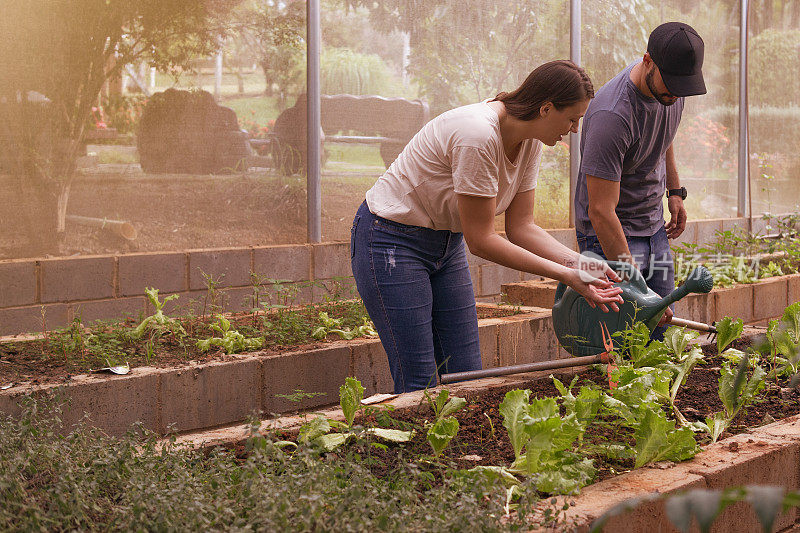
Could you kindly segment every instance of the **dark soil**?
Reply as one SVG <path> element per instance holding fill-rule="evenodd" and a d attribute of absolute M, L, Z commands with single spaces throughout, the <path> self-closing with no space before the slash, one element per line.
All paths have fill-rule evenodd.
<path fill-rule="evenodd" d="M 560 395 L 549 378 L 515 386 L 470 393 L 465 396 L 468 402 L 466 407 L 454 415 L 458 419 L 460 427 L 457 435 L 438 460 L 441 464 L 458 469 L 466 469 L 479 465 L 510 466 L 515 457 L 498 409 L 506 392 L 512 388 L 531 389 L 533 398 L 556 397 Z M 432 450 L 426 439 L 425 422 L 433 418 L 433 414 L 427 403 L 421 403 L 415 408 L 392 411 L 370 409 L 365 416 L 357 417 L 356 423 L 366 426 L 393 427 L 397 429 L 415 429 L 415 438 L 409 443 L 392 445 L 386 450 L 373 447 L 366 448 L 371 460 L 366 462 L 377 476 L 385 476 L 397 470 L 409 459 L 432 456 Z M 717 356 L 715 345 L 704 348 L 707 353 L 705 365 L 697 365 L 680 391 L 676 403 L 689 421 L 704 419 L 706 415 L 722 409 L 718 394 L 719 369 L 723 359 Z M 788 389 L 790 379 L 780 379 L 777 384 L 770 382 L 758 401 L 750 405 L 738 415 L 729 429 L 721 435 L 721 439 L 767 423 L 800 413 L 800 388 Z M 585 433 L 584 442 L 589 445 L 613 443 L 624 444 L 632 447 L 635 443 L 632 432 L 595 421 Z M 596 482 L 633 469 L 634 459 L 611 460 L 601 455 L 590 455 L 598 472 Z M 579 375 L 578 386 L 588 381 L 607 387 L 606 377 L 596 370 L 589 370 Z M 750 339 L 742 339 L 733 346 L 743 350 L 751 343 Z M 705 434 L 696 434 L 699 444 L 710 442 Z M 296 438 L 296 433 L 281 433 L 282 438 Z M 572 376 L 556 376 L 567 384 Z M 236 448 L 240 454 L 247 455 L 241 444 Z"/>
<path fill-rule="evenodd" d="M 190 318 L 181 319 L 182 326 L 189 336 L 181 342 L 175 335 L 163 334 L 157 341 L 155 354 L 147 355 L 148 334 L 141 340 L 131 340 L 128 335 L 140 322 L 130 318 L 120 323 L 100 323 L 88 329 L 78 322 L 70 328 L 50 332 L 33 340 L 0 342 L 0 386 L 27 382 L 39 384 L 69 381 L 75 375 L 126 362 L 132 367 L 139 366 L 168 367 L 230 359 L 238 355 L 226 355 L 223 350 L 215 347 L 204 353 L 196 347 L 197 340 L 219 335 L 209 328 L 210 319 Z M 335 301 L 322 307 L 309 306 L 290 312 L 283 312 L 279 320 L 277 311 L 272 313 L 272 318 L 244 313 L 228 315 L 233 327 L 247 337 L 265 337 L 265 343 L 261 353 L 267 355 L 300 349 L 314 349 L 342 339 L 337 334 L 329 334 L 325 339 L 314 340 L 310 333 L 321 324 L 317 314 L 324 310 L 333 318 L 343 318 L 343 327 L 350 328 L 360 325 L 366 314 L 358 301 Z M 492 318 L 512 315 L 518 313 L 512 306 L 495 308 L 478 306 L 478 318 Z M 86 340 L 90 332 L 105 339 L 99 349 L 85 343 L 82 349 L 80 339 Z M 266 319 L 271 321 L 270 327 L 263 324 Z"/>

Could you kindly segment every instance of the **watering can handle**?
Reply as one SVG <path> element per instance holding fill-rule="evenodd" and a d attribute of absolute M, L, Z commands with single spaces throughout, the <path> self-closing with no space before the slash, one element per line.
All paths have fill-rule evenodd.
<path fill-rule="evenodd" d="M 646 283 L 640 271 L 635 266 L 630 263 L 622 261 L 607 261 L 608 265 L 624 279 L 626 278 L 631 282 L 635 282 Z"/>

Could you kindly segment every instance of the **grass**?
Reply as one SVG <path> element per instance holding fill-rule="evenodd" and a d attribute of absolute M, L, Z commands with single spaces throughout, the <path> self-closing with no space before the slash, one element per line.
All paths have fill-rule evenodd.
<path fill-rule="evenodd" d="M 266 125 L 271 120 L 276 119 L 280 112 L 278 109 L 276 99 L 272 97 L 262 96 L 256 96 L 224 100 L 221 104 L 234 110 L 239 118 L 240 126 L 243 120 L 251 120 L 260 125 Z"/>

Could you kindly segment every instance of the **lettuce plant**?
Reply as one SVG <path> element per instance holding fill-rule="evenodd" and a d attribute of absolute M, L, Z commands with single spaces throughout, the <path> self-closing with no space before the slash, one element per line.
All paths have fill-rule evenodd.
<path fill-rule="evenodd" d="M 352 329 L 346 328 L 342 330 L 342 319 L 335 319 L 329 316 L 327 312 L 320 312 L 318 316 L 323 325 L 316 327 L 312 333 L 312 337 L 316 339 L 324 339 L 327 335 L 332 333 L 337 335 L 346 340 L 351 340 L 358 337 L 365 336 L 378 336 L 371 321 L 366 317 L 363 318 L 363 324 Z"/>
<path fill-rule="evenodd" d="M 230 321 L 221 315 L 216 315 L 217 320 L 217 324 L 210 324 L 211 328 L 222 336 L 199 340 L 196 345 L 199 350 L 203 352 L 209 351 L 212 346 L 216 346 L 222 348 L 226 354 L 233 354 L 260 349 L 264 343 L 264 338 L 260 337 L 250 338 L 246 337 L 236 330 L 232 329 Z"/>
<path fill-rule="evenodd" d="M 434 412 L 434 421 L 428 425 L 427 439 L 433 450 L 436 457 L 440 456 L 443 451 L 458 432 L 459 424 L 457 420 L 451 415 L 462 408 L 466 405 L 466 399 L 459 397 L 449 397 L 449 391 L 446 389 L 442 389 L 434 400 L 426 391 L 425 396 Z"/>
<path fill-rule="evenodd" d="M 187 334 L 178 320 L 167 316 L 163 313 L 163 308 L 167 302 L 177 299 L 180 295 L 174 294 L 166 297 L 163 301 L 159 301 L 158 294 L 159 290 L 154 288 L 146 288 L 145 292 L 148 299 L 155 309 L 155 313 L 145 318 L 133 331 L 133 336 L 139 340 L 148 330 L 155 330 L 158 335 L 169 332 L 177 336 L 184 336 Z"/>
<path fill-rule="evenodd" d="M 714 413 L 706 418 L 705 423 L 697 422 L 695 426 L 707 432 L 711 436 L 712 442 L 716 442 L 721 434 L 725 431 L 742 408 L 753 401 L 758 393 L 765 387 L 766 372 L 757 364 L 748 377 L 748 355 L 744 354 L 736 370 L 729 363 L 723 364 L 719 381 L 719 396 L 723 404 L 724 410 Z"/>
<path fill-rule="evenodd" d="M 344 384 L 339 389 L 340 404 L 346 423 L 328 419 L 323 414 L 301 427 L 299 441 L 303 444 L 310 445 L 320 450 L 327 452 L 333 451 L 350 440 L 364 438 L 370 435 L 389 442 L 408 442 L 413 438 L 414 432 L 372 427 L 364 428 L 353 425 L 356 414 L 361 408 L 361 403 L 365 390 L 358 378 L 347 377 Z M 334 427 L 343 431 L 329 433 Z"/>
<path fill-rule="evenodd" d="M 730 317 L 725 317 L 716 324 L 717 334 L 717 348 L 718 354 L 722 354 L 726 347 L 741 336 L 743 329 L 743 323 L 741 319 L 734 320 Z"/>
<path fill-rule="evenodd" d="M 592 460 L 584 459 L 570 451 L 574 443 L 585 432 L 585 425 L 579 421 L 575 411 L 561 418 L 555 398 L 534 399 L 530 401 L 530 390 L 514 390 L 508 392 L 500 406 L 500 412 L 504 418 L 504 426 L 508 431 L 516 459 L 509 470 L 526 475 L 535 479 L 537 489 L 544 492 L 565 494 L 575 492 L 593 479 L 595 472 Z"/>

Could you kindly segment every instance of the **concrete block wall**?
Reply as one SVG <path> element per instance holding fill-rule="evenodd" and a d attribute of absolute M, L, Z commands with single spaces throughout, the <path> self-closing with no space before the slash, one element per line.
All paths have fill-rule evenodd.
<path fill-rule="evenodd" d="M 79 316 L 85 323 L 100 319 L 120 319 L 127 315 L 136 317 L 151 310 L 143 291 L 147 287 L 159 288 L 160 295 L 180 294 L 181 298 L 171 303 L 172 309 L 193 307 L 196 311 L 205 306 L 209 281 L 223 291 L 226 311 L 250 309 L 248 298 L 253 294 L 251 271 L 263 279 L 270 278 L 287 280 L 300 284 L 295 303 L 319 301 L 337 284 L 346 296 L 354 289 L 350 267 L 349 243 L 343 242 L 325 243 L 220 249 L 202 249 L 172 252 L 15 260 L 0 260 L 0 335 L 11 335 L 63 327 Z M 480 302 L 500 300 L 502 284 L 540 278 L 497 265 L 468 253 L 475 295 Z M 685 234 L 677 242 L 706 242 L 712 239 L 715 231 L 737 226 L 750 227 L 748 218 L 689 221 Z M 573 250 L 577 248 L 573 229 L 555 229 L 548 232 Z M 761 220 L 753 220 L 753 230 L 760 224 Z"/>

